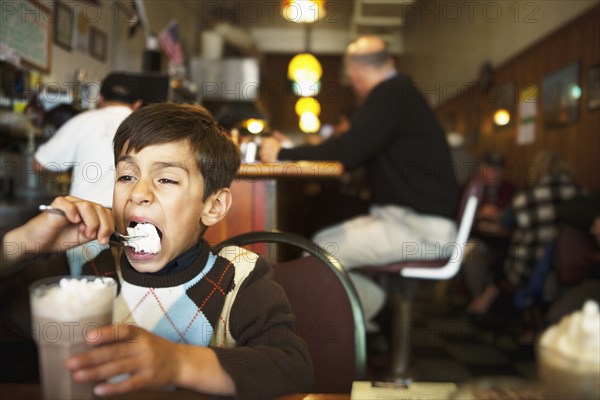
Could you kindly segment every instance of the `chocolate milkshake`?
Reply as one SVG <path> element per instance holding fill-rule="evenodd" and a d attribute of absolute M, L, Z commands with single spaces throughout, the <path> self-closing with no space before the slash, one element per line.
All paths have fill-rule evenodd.
<path fill-rule="evenodd" d="M 595 400 L 600 399 L 600 307 L 595 301 L 587 300 L 581 309 L 565 316 L 556 324 L 549 327 L 543 334 L 538 343 L 538 373 L 544 399 L 552 400 L 565 399 L 574 399 Z"/>
<path fill-rule="evenodd" d="M 38 346 L 40 375 L 44 399 L 94 399 L 92 383 L 82 384 L 72 381 L 70 372 L 65 366 L 65 360 L 74 355 L 87 351 L 90 347 L 85 343 L 84 336 L 89 333 L 93 335 L 95 328 L 112 324 L 112 315 L 113 301 L 116 295 L 116 282 L 111 278 L 82 277 L 77 279 L 68 277 L 55 277 L 34 282 L 30 288 L 33 336 Z"/>

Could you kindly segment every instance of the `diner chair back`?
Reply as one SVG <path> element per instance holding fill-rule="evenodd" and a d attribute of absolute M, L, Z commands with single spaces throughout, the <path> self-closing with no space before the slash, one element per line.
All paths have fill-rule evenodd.
<path fill-rule="evenodd" d="M 275 231 L 271 232 L 253 232 L 239 235 L 228 239 L 216 246 L 216 250 L 231 245 L 244 246 L 269 243 L 295 246 L 310 255 L 273 264 L 274 279 L 285 291 L 295 317 L 297 332 L 307 344 L 314 366 L 314 382 L 313 391 L 319 393 L 350 393 L 353 381 L 366 379 L 366 338 L 364 317 L 357 294 L 347 273 L 333 256 L 311 241 L 295 234 Z M 267 247 L 262 246 L 258 251 L 253 247 L 249 250 L 264 254 Z"/>
<path fill-rule="evenodd" d="M 457 212 L 457 222 L 458 226 L 456 240 L 450 244 L 452 249 L 447 257 L 433 260 L 420 260 L 402 261 L 380 266 L 367 266 L 355 269 L 371 275 L 380 273 L 401 278 L 401 284 L 394 286 L 397 290 L 391 295 L 392 311 L 391 360 L 391 374 L 393 378 L 404 377 L 407 372 L 410 354 L 410 339 L 412 304 L 413 299 L 417 291 L 418 279 L 437 280 L 446 280 L 455 276 L 458 272 L 464 257 L 468 240 L 479 203 L 482 197 L 484 184 L 481 179 L 473 178 L 466 186 L 459 201 Z"/>

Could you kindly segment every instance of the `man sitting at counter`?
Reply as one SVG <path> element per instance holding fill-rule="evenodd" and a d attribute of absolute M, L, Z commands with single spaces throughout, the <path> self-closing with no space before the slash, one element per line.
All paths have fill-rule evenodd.
<path fill-rule="evenodd" d="M 370 214 L 351 219 L 318 232 L 313 239 L 323 246 L 338 249 L 334 254 L 345 268 L 372 266 L 407 260 L 416 260 L 434 257 L 446 244 L 455 240 L 456 226 L 454 219 L 458 195 L 458 186 L 454 177 L 449 148 L 444 133 L 433 112 L 410 78 L 396 71 L 393 60 L 383 40 L 374 36 L 362 36 L 350 43 L 345 54 L 346 67 L 354 90 L 361 104 L 353 116 L 350 129 L 338 138 L 332 138 L 316 146 L 305 146 L 289 149 L 282 148 L 280 142 L 273 138 L 264 139 L 259 152 L 261 159 L 268 162 L 279 160 L 329 160 L 342 162 L 345 168 L 350 170 L 360 166 L 366 166 L 368 187 L 371 193 Z M 362 275 L 350 273 L 362 303 L 366 320 L 370 321 L 383 306 L 385 295 L 380 287 Z"/>
<path fill-rule="evenodd" d="M 227 247 L 218 255 L 213 253 L 203 236 L 207 228 L 223 219 L 230 207 L 232 199 L 229 186 L 240 165 L 240 151 L 225 135 L 205 109 L 199 106 L 156 103 L 134 112 L 120 125 L 114 139 L 114 153 L 117 177 L 114 190 L 112 211 L 99 205 L 70 196 L 54 199 L 52 206 L 65 212 L 63 216 L 44 212 L 1 238 L 0 259 L 2 264 L 28 261 L 18 248 L 34 253 L 45 249 L 97 240 L 106 245 L 115 226 L 120 233 L 143 226 L 154 232 L 157 244 L 141 249 L 135 243 L 127 244 L 118 260 L 109 249 L 92 262 L 95 274 L 118 278 L 121 288 L 114 307 L 114 320 L 120 327 L 106 326 L 85 339 L 96 348 L 66 360 L 76 382 L 97 382 L 94 392 L 102 397 L 144 388 L 163 388 L 172 385 L 210 394 L 235 396 L 239 398 L 270 398 L 288 393 L 309 391 L 312 380 L 312 362 L 305 343 L 298 337 L 294 329 L 294 318 L 283 289 L 274 282 L 272 271 L 265 260 L 241 248 Z M 174 330 L 165 330 L 160 322 L 173 325 Z M 127 379 L 106 381 L 124 374 Z M 153 300 L 139 307 L 146 297 Z"/>

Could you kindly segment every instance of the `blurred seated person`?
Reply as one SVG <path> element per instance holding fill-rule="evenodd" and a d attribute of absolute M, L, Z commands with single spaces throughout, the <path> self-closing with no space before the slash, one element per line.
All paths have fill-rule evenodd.
<path fill-rule="evenodd" d="M 533 268 L 538 261 L 542 258 L 548 244 L 556 238 L 559 226 L 557 209 L 561 203 L 576 196 L 579 192 L 568 166 L 561 156 L 551 151 L 544 150 L 537 154 L 533 161 L 529 176 L 531 180 L 530 187 L 518 193 L 514 198 L 511 204 L 511 208 L 514 215 L 515 229 L 512 233 L 507 256 L 503 264 L 503 271 L 491 282 L 487 284 L 482 293 L 475 297 L 468 306 L 467 311 L 472 314 L 481 316 L 487 313 L 493 304 L 496 311 L 502 313 L 512 309 L 512 296 L 516 290 L 526 285 L 531 277 Z"/>
<path fill-rule="evenodd" d="M 486 235 L 497 233 L 502 228 L 501 219 L 505 217 L 504 213 L 508 208 L 515 194 L 516 188 L 510 181 L 506 179 L 505 160 L 504 156 L 497 152 L 492 151 L 487 153 L 479 167 L 477 176 L 484 181 L 484 190 L 481 204 L 477 211 L 475 229 L 479 234 Z"/>
<path fill-rule="evenodd" d="M 344 221 L 319 231 L 313 238 L 315 242 L 330 250 L 345 268 L 351 269 L 359 267 L 383 265 L 406 260 L 421 260 L 427 257 L 440 256 L 445 245 L 456 240 L 456 225 L 455 216 L 458 197 L 458 186 L 452 170 L 451 156 L 444 132 L 435 114 L 411 78 L 397 71 L 393 56 L 388 50 L 386 43 L 379 37 L 369 35 L 359 37 L 348 45 L 345 54 L 345 67 L 360 105 L 353 115 L 350 128 L 341 136 L 327 140 L 316 146 L 301 146 L 290 149 L 282 148 L 282 144 L 274 138 L 266 138 L 261 143 L 260 156 L 263 161 L 270 162 L 281 160 L 317 160 L 340 161 L 348 171 L 365 166 L 367 173 L 367 181 L 371 195 L 368 213 Z M 386 292 L 381 287 L 363 274 L 351 271 L 350 276 L 357 290 L 369 329 L 374 325 L 368 324 L 384 305 Z M 418 247 L 418 251 L 407 251 L 407 245 Z"/>
<path fill-rule="evenodd" d="M 591 193 L 585 193 L 563 203 L 558 210 L 560 220 L 567 226 L 562 227 L 561 235 L 570 236 L 558 241 L 555 251 L 555 267 L 561 287 L 561 294 L 550 306 L 545 314 L 544 321 L 548 326 L 559 322 L 562 317 L 581 308 L 587 299 L 592 299 L 600 303 L 600 191 Z"/>
<path fill-rule="evenodd" d="M 493 151 L 487 153 L 477 169 L 477 173 L 474 179 L 481 179 L 484 183 L 484 189 L 481 203 L 478 208 L 471 237 L 467 246 L 465 257 L 462 268 L 462 274 L 470 296 L 475 297 L 479 296 L 485 287 L 494 277 L 500 274 L 510 241 L 510 227 L 511 223 L 510 204 L 514 196 L 516 189 L 512 183 L 506 179 L 505 164 L 505 159 L 502 154 Z"/>

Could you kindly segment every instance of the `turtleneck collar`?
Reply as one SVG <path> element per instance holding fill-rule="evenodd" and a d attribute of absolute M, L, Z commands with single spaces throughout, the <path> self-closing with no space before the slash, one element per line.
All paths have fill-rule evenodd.
<path fill-rule="evenodd" d="M 154 273 L 145 273 L 139 272 L 132 267 L 124 253 L 122 254 L 120 263 L 122 276 L 125 281 L 134 285 L 148 287 L 165 287 L 178 286 L 189 281 L 200 273 L 203 269 L 207 261 L 210 251 L 210 247 L 204 239 L 201 239 L 196 245 L 184 252 L 168 263 L 160 270 Z"/>

